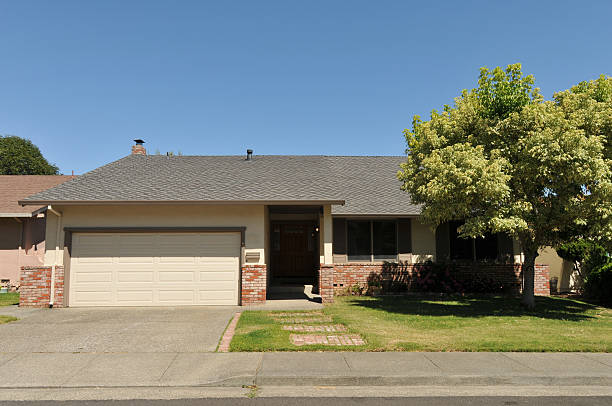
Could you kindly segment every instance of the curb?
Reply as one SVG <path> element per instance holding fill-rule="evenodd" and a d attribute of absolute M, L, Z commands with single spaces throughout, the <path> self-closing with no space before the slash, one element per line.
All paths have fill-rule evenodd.
<path fill-rule="evenodd" d="M 588 376 L 531 376 L 527 375 L 519 376 L 470 376 L 452 375 L 450 376 L 338 376 L 316 377 L 286 376 L 261 376 L 255 377 L 254 383 L 259 386 L 323 386 L 327 385 L 338 386 L 467 386 L 471 385 L 482 386 L 514 385 L 529 386 L 612 386 L 612 377 Z"/>
<path fill-rule="evenodd" d="M 561 377 L 551 376 L 497 376 L 493 377 L 481 376 L 401 376 L 392 377 L 372 376 L 329 376 L 323 377 L 283 376 L 263 376 L 246 375 L 230 377 L 225 379 L 194 384 L 181 385 L 174 382 L 152 386 L 150 383 L 145 385 L 114 385 L 94 386 L 88 385 L 78 386 L 74 385 L 40 386 L 0 386 L 0 390 L 7 389 L 75 389 L 98 388 L 143 388 L 147 387 L 164 388 L 230 387 L 241 387 L 250 385 L 283 387 L 304 386 L 380 386 L 402 386 L 406 387 L 415 386 L 536 386 L 577 386 L 586 387 L 590 386 L 605 387 L 612 387 L 612 377 L 580 376 L 565 376 Z"/>

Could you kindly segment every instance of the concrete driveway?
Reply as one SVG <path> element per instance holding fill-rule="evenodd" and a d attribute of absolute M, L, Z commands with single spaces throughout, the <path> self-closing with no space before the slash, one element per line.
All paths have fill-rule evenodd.
<path fill-rule="evenodd" d="M 231 306 L 191 307 L 99 308 L 29 309 L 0 307 L 0 314 L 12 315 L 21 319 L 18 321 L 0 325 L 0 353 L 181 353 L 210 352 L 215 350 L 222 334 L 230 319 L 239 308 Z"/>

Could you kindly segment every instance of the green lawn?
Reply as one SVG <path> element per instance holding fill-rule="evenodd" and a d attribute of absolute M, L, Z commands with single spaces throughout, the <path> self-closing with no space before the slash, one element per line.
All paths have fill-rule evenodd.
<path fill-rule="evenodd" d="M 289 341 L 290 332 L 282 330 L 280 323 L 273 321 L 273 312 L 257 311 L 245 311 L 240 318 L 230 351 L 310 351 L 315 350 L 350 351 L 573 351 L 612 352 L 612 309 L 600 307 L 571 299 L 538 297 L 536 310 L 529 311 L 522 308 L 518 298 L 498 297 L 436 298 L 400 297 L 349 297 L 337 297 L 334 304 L 326 306 L 322 311 L 333 318 L 333 323 L 341 323 L 348 327 L 349 332 L 361 334 L 367 340 L 367 345 L 362 347 L 293 346 Z"/>
<path fill-rule="evenodd" d="M 6 323 L 18 320 L 17 318 L 9 316 L 4 316 L 0 315 L 0 325 Z"/>
<path fill-rule="evenodd" d="M 0 306 L 7 306 L 17 304 L 19 303 L 19 293 L 17 292 L 8 293 L 0 294 Z M 0 315 L 0 325 L 9 322 L 15 321 L 18 319 L 13 317 Z"/>
<path fill-rule="evenodd" d="M 15 305 L 19 303 L 19 293 L 17 292 L 9 292 L 11 293 L 6 293 L 0 294 L 0 306 L 2 306 Z"/>

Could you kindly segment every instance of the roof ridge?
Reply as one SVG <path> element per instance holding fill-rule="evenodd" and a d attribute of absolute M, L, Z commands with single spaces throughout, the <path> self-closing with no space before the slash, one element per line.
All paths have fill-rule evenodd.
<path fill-rule="evenodd" d="M 295 154 L 291 155 L 277 154 L 258 154 L 253 157 L 319 157 L 342 158 L 405 158 L 405 155 L 328 155 L 306 154 Z M 133 155 L 140 158 L 141 157 L 179 158 L 196 157 L 211 157 L 244 158 L 244 155 L 176 155 L 160 155 Z"/>

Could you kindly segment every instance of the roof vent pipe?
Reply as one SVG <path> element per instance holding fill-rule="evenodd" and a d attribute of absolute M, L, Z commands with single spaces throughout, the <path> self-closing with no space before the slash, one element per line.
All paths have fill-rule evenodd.
<path fill-rule="evenodd" d="M 251 149 L 247 149 L 247 154 L 246 159 L 247 161 L 251 161 L 252 159 L 253 150 Z"/>

